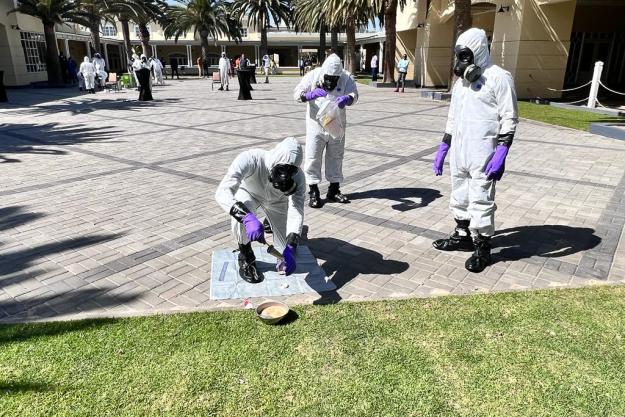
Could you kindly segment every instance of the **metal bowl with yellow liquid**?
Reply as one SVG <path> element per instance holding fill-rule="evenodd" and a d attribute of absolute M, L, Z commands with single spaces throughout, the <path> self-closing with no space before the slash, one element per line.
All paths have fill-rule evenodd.
<path fill-rule="evenodd" d="M 258 318 L 262 321 L 267 324 L 276 324 L 286 317 L 290 310 L 290 308 L 284 303 L 276 301 L 271 301 L 260 304 L 256 309 L 256 314 Z"/>

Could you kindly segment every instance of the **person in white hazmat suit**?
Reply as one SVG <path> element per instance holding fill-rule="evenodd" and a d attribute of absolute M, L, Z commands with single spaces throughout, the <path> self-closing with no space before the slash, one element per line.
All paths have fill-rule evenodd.
<path fill-rule="evenodd" d="M 324 98 L 336 101 L 339 108 L 339 116 L 343 126 L 346 126 L 346 106 L 350 106 L 358 101 L 358 92 L 356 83 L 348 72 L 344 70 L 340 59 L 335 53 L 327 57 L 322 66 L 306 74 L 294 90 L 294 99 L 299 102 L 307 102 L 306 125 L 306 152 L 305 173 L 307 182 L 309 186 L 309 207 L 318 208 L 322 206 L 318 185 L 321 181 L 321 169 L 324 151 L 325 151 L 325 177 L 331 183 L 326 197 L 328 201 L 343 203 L 349 203 L 347 196 L 343 195 L 340 190 L 340 185 L 343 181 L 342 165 L 344 156 L 345 137 L 334 138 L 322 128 L 315 118 L 319 110 L 318 99 Z"/>
<path fill-rule="evenodd" d="M 85 91 L 92 93 L 90 94 L 95 94 L 95 80 L 96 70 L 94 64 L 90 61 L 89 57 L 85 56 L 83 61 L 80 66 L 79 71 L 82 76 L 84 80 L 85 87 Z"/>
<path fill-rule="evenodd" d="M 105 86 L 108 75 L 106 71 L 106 65 L 104 60 L 98 52 L 94 56 L 92 63 L 94 64 L 98 78 L 99 83 L 102 88 Z"/>
<path fill-rule="evenodd" d="M 136 70 L 141 69 L 141 61 L 139 57 L 136 53 L 133 53 L 131 62 L 130 63 L 135 81 L 135 82 L 137 86 L 137 91 L 139 88 L 139 81 L 137 76 L 135 72 Z"/>
<path fill-rule="evenodd" d="M 450 151 L 450 166 L 452 185 L 450 207 L 456 222 L 456 228 L 448 238 L 433 241 L 433 246 L 441 251 L 474 250 L 472 255 L 464 265 L 471 272 L 482 272 L 490 262 L 490 240 L 494 233 L 495 193 L 495 183 L 503 177 L 505 161 L 515 133 L 518 122 L 517 101 L 513 78 L 510 73 L 491 63 L 486 34 L 482 29 L 471 28 L 460 35 L 456 43 L 454 72 L 459 78 L 453 86 L 451 103 L 444 135 L 434 161 L 433 168 L 435 175 L 441 175 L 446 154 Z"/>
<path fill-rule="evenodd" d="M 226 56 L 226 52 L 222 52 L 219 62 L 220 86 L 218 90 L 223 91 L 225 85 L 225 90 L 229 92 L 229 82 L 230 60 Z"/>
<path fill-rule="evenodd" d="M 163 67 L 159 59 L 153 58 L 149 58 L 150 66 L 154 74 L 154 79 L 157 85 L 164 85 L 163 76 Z"/>
<path fill-rule="evenodd" d="M 271 150 L 251 149 L 239 154 L 232 163 L 217 189 L 215 197 L 219 205 L 232 216 L 232 233 L 239 246 L 240 251 L 238 258 L 240 276 L 246 281 L 252 283 L 262 282 L 262 278 L 257 270 L 251 241 L 265 243 L 264 229 L 257 216 L 262 213 L 266 216 L 273 230 L 275 247 L 282 252 L 284 260 L 277 263 L 277 270 L 289 275 L 295 271 L 295 253 L 303 224 L 305 196 L 305 177 L 300 168 L 303 157 L 303 151 L 297 140 L 291 137 L 285 139 Z"/>

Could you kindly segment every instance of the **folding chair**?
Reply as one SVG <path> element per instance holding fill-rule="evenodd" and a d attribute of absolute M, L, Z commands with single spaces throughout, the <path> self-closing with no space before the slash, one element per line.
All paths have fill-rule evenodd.
<path fill-rule="evenodd" d="M 113 89 L 116 91 L 119 91 L 119 81 L 117 77 L 117 73 L 110 73 L 108 79 L 108 80 L 105 84 L 105 88 L 109 88 L 109 91 Z"/>
<path fill-rule="evenodd" d="M 214 88 L 214 84 L 221 84 L 220 73 L 218 72 L 214 72 L 212 73 L 211 84 L 211 90 L 215 89 Z"/>

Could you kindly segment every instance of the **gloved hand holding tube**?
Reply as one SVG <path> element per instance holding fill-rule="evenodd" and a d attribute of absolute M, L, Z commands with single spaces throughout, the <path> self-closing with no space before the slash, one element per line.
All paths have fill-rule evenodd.
<path fill-rule="evenodd" d="M 276 267 L 279 272 L 283 273 L 287 276 L 292 274 L 296 270 L 295 251 L 295 247 L 291 245 L 287 245 L 282 255 L 284 260 L 278 260 Z"/>

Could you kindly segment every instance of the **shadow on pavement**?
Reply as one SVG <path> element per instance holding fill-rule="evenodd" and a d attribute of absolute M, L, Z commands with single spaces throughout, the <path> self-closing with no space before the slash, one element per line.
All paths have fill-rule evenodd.
<path fill-rule="evenodd" d="M 321 266 L 328 277 L 332 277 L 332 281 L 338 288 L 334 291 L 320 293 L 321 297 L 312 304 L 323 304 L 336 303 L 342 299 L 337 291 L 359 275 L 386 275 L 397 274 L 407 270 L 409 266 L 407 262 L 384 259 L 381 253 L 355 245 L 348 242 L 334 238 L 315 238 L 304 241 L 315 257 L 324 260 Z"/>
<path fill-rule="evenodd" d="M 493 260 L 518 260 L 530 258 L 536 256 L 551 258 L 562 257 L 591 249 L 599 245 L 602 239 L 594 234 L 595 230 L 588 228 L 583 228 L 560 225 L 545 225 L 541 226 L 524 226 L 506 229 L 498 231 L 492 240 L 493 248 L 501 248 L 493 256 Z"/>
<path fill-rule="evenodd" d="M 436 199 L 442 197 L 440 191 L 427 188 L 390 188 L 386 189 L 377 189 L 347 194 L 350 200 L 375 199 L 385 199 L 399 202 L 391 206 L 394 210 L 401 211 L 408 211 L 417 208 L 426 206 Z M 417 202 L 412 200 L 421 200 Z"/>

